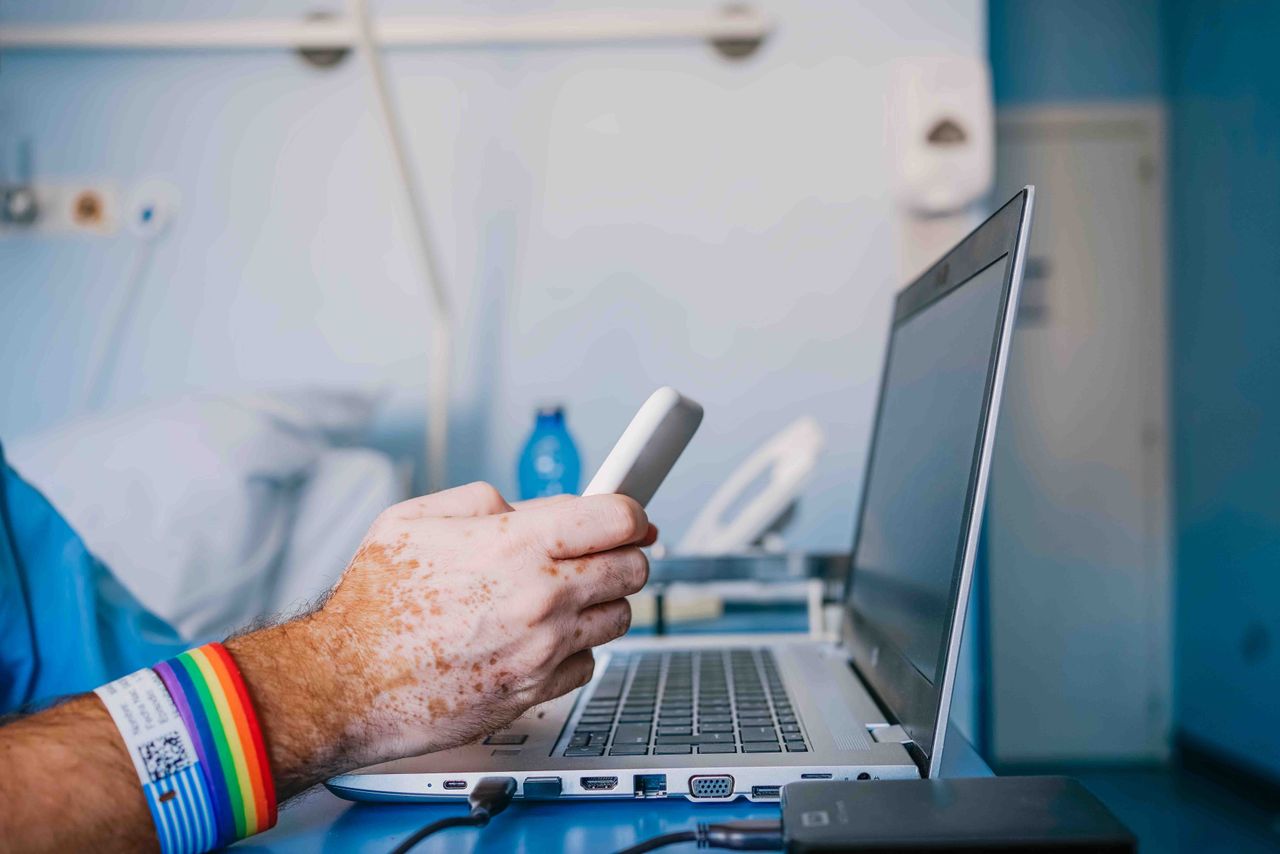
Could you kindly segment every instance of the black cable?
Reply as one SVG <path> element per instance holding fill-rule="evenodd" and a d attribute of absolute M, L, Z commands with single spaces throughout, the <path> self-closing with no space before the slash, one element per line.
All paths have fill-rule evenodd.
<path fill-rule="evenodd" d="M 419 829 L 404 840 L 394 850 L 390 854 L 406 854 L 421 841 L 438 831 L 452 827 L 463 826 L 469 826 L 482 827 L 488 821 L 469 815 L 450 816 L 431 823 Z"/>
<path fill-rule="evenodd" d="M 699 848 L 715 848 L 735 850 L 780 850 L 783 846 L 782 822 L 776 819 L 766 820 L 746 820 L 712 823 L 699 823 L 695 830 L 670 833 L 646 840 L 622 851 L 618 854 L 642 854 L 665 846 L 691 841 L 696 842 Z"/>
<path fill-rule="evenodd" d="M 438 831 L 452 827 L 462 826 L 485 827 L 492 817 L 500 813 L 511 803 L 516 791 L 516 780 L 510 777 L 485 777 L 477 783 L 468 797 L 470 811 L 469 815 L 456 815 L 440 819 L 417 830 L 398 845 L 390 854 L 406 854 L 420 842 Z"/>
<path fill-rule="evenodd" d="M 648 839 L 622 851 L 618 854 L 643 854 L 666 846 L 688 841 L 696 841 L 697 835 L 695 831 L 680 831 L 666 834 Z"/>

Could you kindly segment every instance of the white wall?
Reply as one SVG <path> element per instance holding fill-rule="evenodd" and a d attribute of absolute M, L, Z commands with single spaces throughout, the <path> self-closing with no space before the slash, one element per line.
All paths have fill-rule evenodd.
<path fill-rule="evenodd" d="M 565 400 L 588 469 L 600 460 L 636 406 L 656 384 L 672 383 L 707 404 L 705 428 L 651 509 L 668 533 L 677 537 L 700 503 L 752 447 L 802 412 L 817 416 L 829 433 L 829 455 L 796 524 L 797 545 L 847 549 L 897 262 L 884 126 L 887 62 L 906 54 L 985 54 L 983 1 L 888 0 L 763 2 L 779 29 L 753 59 L 729 64 L 704 46 L 672 45 L 394 52 L 389 63 L 444 264 L 464 324 L 458 361 L 453 480 L 486 477 L 512 490 L 514 462 L 536 400 Z M 33 139 L 40 176 L 108 178 L 123 186 L 156 176 L 177 184 L 185 200 L 174 227 L 156 248 L 134 325 L 108 392 L 112 405 L 197 388 L 227 389 L 305 381 L 390 384 L 393 394 L 381 441 L 412 453 L 420 443 L 427 311 L 361 69 L 354 61 L 322 73 L 283 53 L 168 54 L 108 53 L 10 53 L 0 58 L 0 140 Z M 68 415 L 104 305 L 138 249 L 128 237 L 0 240 L 0 438 L 36 429 Z M 61 2 L 33 4 L 2 0 L 0 22 L 210 16 L 207 4 Z M 597 8 L 598 2 L 434 3 L 430 11 L 462 13 Z M 218 3 L 218 14 L 298 15 L 313 3 Z M 377 10 L 427 9 L 388 1 Z"/>

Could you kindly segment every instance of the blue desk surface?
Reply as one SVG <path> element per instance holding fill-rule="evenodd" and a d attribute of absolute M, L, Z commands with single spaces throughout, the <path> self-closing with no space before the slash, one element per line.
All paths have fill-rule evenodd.
<path fill-rule="evenodd" d="M 683 799 L 515 803 L 484 829 L 455 828 L 440 832 L 414 849 L 415 853 L 497 851 L 516 852 L 606 854 L 659 834 L 692 828 L 695 822 L 752 818 L 776 818 L 780 812 L 776 804 L 759 804 L 741 800 L 726 804 L 696 804 Z M 284 808 L 274 830 L 234 846 L 237 851 L 286 852 L 387 852 L 412 831 L 439 818 L 466 810 L 463 804 L 403 805 L 355 804 L 335 797 L 321 786 Z M 989 776 L 991 772 L 960 734 L 953 729 L 948 733 L 944 755 L 944 777 Z M 663 849 L 672 852 L 697 852 L 692 843 Z"/>

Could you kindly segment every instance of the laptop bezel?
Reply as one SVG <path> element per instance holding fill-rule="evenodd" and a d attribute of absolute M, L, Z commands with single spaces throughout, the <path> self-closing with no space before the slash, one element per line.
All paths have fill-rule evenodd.
<path fill-rule="evenodd" d="M 897 295 L 877 401 L 877 411 L 862 487 L 863 502 L 859 509 L 842 618 L 840 641 L 858 675 L 892 719 L 911 739 L 907 746 L 924 776 L 937 776 L 949 713 L 982 519 L 996 421 L 1022 277 L 1035 188 L 1028 185 Z M 874 623 L 856 612 L 851 599 L 857 579 L 856 557 L 860 543 L 867 496 L 894 336 L 900 325 L 994 264 L 1008 258 L 984 394 L 980 431 L 966 495 L 959 556 L 960 572 L 953 572 L 945 635 L 936 672 L 943 674 L 939 683 L 930 682 Z"/>

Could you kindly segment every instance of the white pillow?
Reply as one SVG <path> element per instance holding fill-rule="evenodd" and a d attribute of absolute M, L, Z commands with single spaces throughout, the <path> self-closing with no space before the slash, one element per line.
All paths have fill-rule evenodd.
<path fill-rule="evenodd" d="M 242 397 L 192 396 L 115 413 L 87 416 L 5 446 L 13 467 L 47 496 L 96 554 L 142 604 L 192 640 L 219 635 L 237 627 L 246 614 L 263 610 L 286 545 L 299 491 L 330 439 L 351 437 L 368 424 L 376 404 L 376 395 L 317 391 L 295 391 Z"/>

